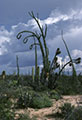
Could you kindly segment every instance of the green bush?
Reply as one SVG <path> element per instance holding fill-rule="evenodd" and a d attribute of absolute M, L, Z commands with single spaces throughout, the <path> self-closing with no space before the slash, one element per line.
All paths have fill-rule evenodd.
<path fill-rule="evenodd" d="M 34 94 L 32 98 L 30 106 L 33 108 L 42 108 L 49 107 L 53 104 L 52 103 L 48 96 L 42 95 Z"/>
<path fill-rule="evenodd" d="M 78 106 L 80 107 L 75 108 L 72 112 L 68 117 L 66 120 L 82 120 L 82 106 Z"/>
<path fill-rule="evenodd" d="M 7 96 L 0 96 L 0 120 L 15 120 L 16 116 L 15 110 L 14 112 L 12 108 L 12 103 Z M 18 114 L 19 117 L 16 119 L 17 120 L 36 120 L 34 116 L 33 119 L 31 119 L 28 115 L 22 114 Z"/>
<path fill-rule="evenodd" d="M 61 75 L 63 76 L 59 76 L 61 77 L 57 80 L 57 85 L 56 89 L 60 90 L 60 92 L 64 95 L 74 95 L 79 94 L 80 83 L 77 77 L 75 78 L 74 78 L 71 76 Z"/>
<path fill-rule="evenodd" d="M 19 95 L 17 103 L 17 107 L 20 108 L 27 108 L 29 106 L 30 102 L 30 96 L 28 92 L 27 93 L 23 93 Z"/>
<path fill-rule="evenodd" d="M 49 94 L 51 95 L 49 95 L 51 99 L 56 99 L 57 100 L 61 99 L 61 94 L 56 91 L 57 90 L 52 90 L 52 92 L 51 90 Z"/>
<path fill-rule="evenodd" d="M 30 93 L 25 93 L 23 94 L 18 98 L 17 105 L 18 108 L 28 108 L 26 107 L 39 108 L 49 107 L 53 104 L 52 103 L 48 96 L 43 95 L 38 93 L 32 92 L 28 92 Z"/>
<path fill-rule="evenodd" d="M 64 103 L 64 105 L 60 107 L 61 113 L 60 114 L 62 118 L 67 119 L 67 117 L 71 114 L 74 109 L 74 106 L 71 105 L 71 103 Z"/>
<path fill-rule="evenodd" d="M 11 107 L 12 103 L 11 102 L 7 96 L 0 96 L 0 120 L 14 120 L 14 116 L 15 116 L 14 112 L 11 111 Z"/>
<path fill-rule="evenodd" d="M 19 118 L 16 120 L 37 120 L 36 117 L 34 117 L 30 118 L 28 114 L 19 114 Z"/>

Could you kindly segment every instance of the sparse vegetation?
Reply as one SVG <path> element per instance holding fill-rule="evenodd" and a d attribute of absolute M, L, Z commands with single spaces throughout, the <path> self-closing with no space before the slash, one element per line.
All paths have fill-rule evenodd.
<path fill-rule="evenodd" d="M 67 120 L 82 120 L 82 106 L 78 106 L 80 107 L 75 108 L 72 112 L 68 117 Z"/>
<path fill-rule="evenodd" d="M 65 120 L 82 120 L 82 106 L 75 107 L 73 106 L 69 103 L 64 103 L 64 105 L 60 107 L 60 112 L 55 113 L 54 117 L 57 118 L 59 118 Z"/>
<path fill-rule="evenodd" d="M 52 89 L 55 88 L 55 83 L 58 78 L 60 75 L 62 71 L 65 67 L 65 66 L 69 64 L 70 65 L 72 66 L 73 72 L 73 76 L 74 80 L 76 76 L 76 71 L 74 67 L 74 64 L 73 63 L 77 64 L 80 63 L 81 59 L 80 58 L 74 59 L 73 60 L 70 54 L 69 50 L 65 41 L 63 37 L 63 33 L 62 35 L 62 39 L 65 45 L 68 55 L 70 59 L 70 61 L 69 61 L 60 69 L 59 70 L 58 74 L 54 71 L 61 66 L 60 65 L 58 62 L 58 55 L 61 53 L 60 48 L 57 48 L 56 53 L 55 51 L 55 55 L 52 61 L 49 60 L 49 48 L 47 46 L 46 40 L 47 30 L 47 26 L 46 24 L 44 28 L 40 23 L 39 19 L 36 17 L 35 16 L 33 12 L 29 12 L 29 15 L 34 19 L 37 24 L 39 29 L 39 34 L 37 31 L 33 31 L 25 30 L 18 33 L 17 38 L 18 39 L 20 39 L 22 36 L 22 34 L 27 33 L 26 37 L 23 38 L 23 42 L 26 44 L 28 42 L 29 38 L 33 38 L 30 40 L 35 40 L 35 38 L 37 42 L 35 42 L 32 44 L 31 44 L 30 48 L 32 49 L 33 46 L 35 46 L 35 59 L 36 57 L 35 62 L 35 78 L 36 80 L 37 63 L 37 50 L 36 48 L 38 44 L 40 46 L 40 50 L 42 54 L 43 67 L 42 70 L 40 80 L 41 84 L 48 86 L 48 88 Z M 53 73 L 55 77 L 53 80 Z M 38 79 L 37 80 L 38 82 Z"/>
<path fill-rule="evenodd" d="M 21 38 L 23 33 L 27 33 L 27 35 L 23 40 L 23 41 L 25 44 L 27 43 L 29 38 L 31 38 L 34 42 L 35 43 L 31 44 L 30 49 L 32 49 L 34 45 L 35 47 L 35 75 L 34 72 L 34 68 L 32 68 L 32 75 L 23 75 L 19 74 L 19 70 L 18 56 L 16 57 L 17 69 L 17 75 L 6 75 L 6 71 L 3 71 L 1 76 L 0 77 L 0 119 L 5 120 L 14 120 L 16 114 L 15 113 L 16 110 L 19 109 L 27 109 L 28 107 L 33 108 L 42 109 L 40 108 L 51 107 L 52 105 L 52 99 L 58 100 L 62 98 L 62 95 L 74 95 L 81 94 L 82 92 L 82 75 L 77 75 L 76 72 L 74 65 L 74 64 L 78 64 L 81 62 L 81 58 L 79 58 L 73 59 L 70 54 L 69 50 L 65 41 L 62 34 L 62 39 L 65 45 L 68 55 L 70 59 L 67 63 L 63 65 L 61 69 L 60 70 L 60 65 L 58 62 L 58 55 L 62 54 L 61 53 L 60 48 L 57 48 L 54 56 L 52 61 L 49 60 L 49 49 L 47 46 L 46 40 L 47 30 L 47 25 L 45 25 L 45 27 L 40 24 L 39 18 L 35 17 L 34 13 L 30 11 L 29 15 L 34 19 L 38 26 L 39 30 L 39 32 L 34 31 L 30 31 L 26 30 L 18 33 L 17 38 L 18 39 L 20 39 Z M 66 120 L 73 120 L 73 117 L 77 116 L 77 119 L 74 120 L 82 120 L 79 118 L 82 118 L 81 115 L 82 109 L 81 107 L 77 108 L 75 108 L 69 103 L 65 103 L 60 109 L 61 111 L 60 116 Z M 40 72 L 39 67 L 37 63 L 37 45 L 39 45 L 40 49 L 42 55 L 43 67 L 40 74 Z M 67 65 L 68 65 L 72 66 L 72 70 L 73 74 L 71 75 L 69 75 L 61 74 L 63 70 Z M 32 120 L 28 115 L 22 115 L 19 114 L 18 120 L 23 120 L 27 119 L 28 120 Z M 60 71 L 56 72 L 56 70 L 57 69 Z M 37 118 L 33 118 L 33 120 L 36 119 Z"/>
<path fill-rule="evenodd" d="M 73 107 L 70 103 L 64 103 L 64 105 L 60 107 L 60 108 L 61 111 L 60 116 L 66 120 L 71 113 L 72 113 L 74 109 L 74 105 Z"/>

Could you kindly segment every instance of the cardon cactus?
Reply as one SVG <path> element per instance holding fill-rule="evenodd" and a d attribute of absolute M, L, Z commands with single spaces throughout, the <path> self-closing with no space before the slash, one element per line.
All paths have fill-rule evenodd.
<path fill-rule="evenodd" d="M 45 74 L 48 72 L 49 72 L 49 60 L 48 55 L 49 57 L 49 52 L 46 42 L 45 37 L 46 39 L 47 31 L 47 25 L 45 25 L 45 30 L 43 30 L 43 26 L 41 26 L 41 25 L 38 18 L 35 17 L 33 12 L 29 12 L 29 15 L 34 19 L 38 26 L 40 31 L 40 33 L 39 33 L 35 31 L 36 32 L 32 31 L 29 31 L 27 30 L 19 32 L 17 36 L 17 39 L 20 39 L 21 38 L 23 33 L 28 33 L 28 34 L 23 40 L 24 43 L 27 43 L 29 38 L 36 38 L 36 39 L 38 43 L 36 43 L 40 46 L 41 54 L 42 52 L 43 65 L 45 73 L 44 71 Z M 46 76 L 46 75 L 44 75 L 44 79 Z M 34 44 L 32 45 L 37 45 L 35 44 Z"/>
<path fill-rule="evenodd" d="M 32 67 L 32 79 L 34 83 L 34 67 Z"/>
<path fill-rule="evenodd" d="M 6 77 L 6 72 L 4 71 L 2 71 L 2 75 L 3 81 Z"/>
<path fill-rule="evenodd" d="M 18 56 L 16 56 L 16 60 L 17 68 L 17 75 L 19 78 L 19 65 L 18 60 L 19 60 Z"/>

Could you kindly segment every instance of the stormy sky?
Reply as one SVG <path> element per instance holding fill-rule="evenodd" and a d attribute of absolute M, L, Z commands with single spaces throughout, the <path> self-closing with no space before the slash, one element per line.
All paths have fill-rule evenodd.
<path fill-rule="evenodd" d="M 47 44 L 49 48 L 49 59 L 52 60 L 54 56 L 56 49 L 59 48 L 61 49 L 61 54 L 59 57 L 59 61 L 61 64 L 61 61 L 65 63 L 65 62 L 69 60 L 65 47 L 61 38 L 61 30 L 63 30 L 63 32 L 64 38 L 69 48 L 71 54 L 73 58 L 81 57 L 82 59 L 82 0 L 0 0 L 0 72 L 1 74 L 2 70 L 6 70 L 8 74 L 15 72 L 16 72 L 16 55 L 18 55 L 19 59 L 19 64 L 21 73 L 25 73 L 26 74 L 30 72 L 32 66 L 34 66 L 35 60 L 34 49 L 30 50 L 29 49 L 31 42 L 26 43 L 28 44 L 23 44 L 23 39 L 17 40 L 16 36 L 18 33 L 19 32 L 23 30 L 27 30 L 38 31 L 38 28 L 36 24 L 33 19 L 29 16 L 28 12 L 29 12 L 33 11 L 35 15 L 39 14 L 40 24 L 44 26 L 47 24 L 48 28 L 46 40 Z M 41 66 L 42 66 L 42 62 L 41 53 L 39 47 L 38 48 L 38 65 Z M 77 71 L 82 72 L 82 63 L 81 61 L 80 65 L 75 66 L 77 70 Z M 69 70 L 70 68 L 68 65 L 67 69 Z"/>

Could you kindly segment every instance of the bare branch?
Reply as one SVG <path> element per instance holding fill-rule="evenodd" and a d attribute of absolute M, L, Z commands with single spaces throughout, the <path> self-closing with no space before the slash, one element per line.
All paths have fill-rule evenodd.
<path fill-rule="evenodd" d="M 72 63 L 73 75 L 76 76 L 76 71 L 74 66 L 73 61 L 71 56 L 67 45 L 64 39 L 63 34 L 63 29 L 61 32 L 61 36 L 65 46 L 69 57 L 71 62 L 72 62 L 71 65 Z"/>
<path fill-rule="evenodd" d="M 47 23 L 45 26 L 45 38 L 47 34 Z"/>

